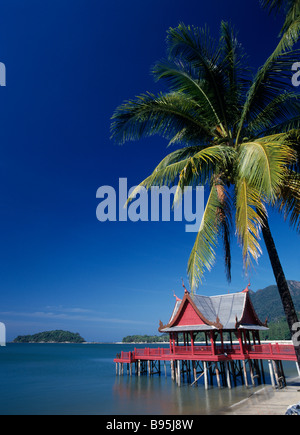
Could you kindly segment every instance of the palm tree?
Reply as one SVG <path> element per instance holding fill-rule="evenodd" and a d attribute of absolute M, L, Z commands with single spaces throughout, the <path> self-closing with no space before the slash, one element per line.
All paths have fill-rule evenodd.
<path fill-rule="evenodd" d="M 168 140 L 177 149 L 164 158 L 151 175 L 139 185 L 148 188 L 154 185 L 177 185 L 176 202 L 180 197 L 183 187 L 189 185 L 207 185 L 210 190 L 200 228 L 188 262 L 188 273 L 192 292 L 197 288 L 206 270 L 210 270 L 215 263 L 215 250 L 219 240 L 223 240 L 226 275 L 229 282 L 231 277 L 231 235 L 234 228 L 242 248 L 245 271 L 261 256 L 260 235 L 262 231 L 264 237 L 290 328 L 298 321 L 288 287 L 284 286 L 284 276 L 269 227 L 267 211 L 269 207 L 276 208 L 290 224 L 299 232 L 300 183 L 299 168 L 300 100 L 291 83 L 291 65 L 299 59 L 299 51 L 283 49 L 270 57 L 262 68 L 253 76 L 246 60 L 246 56 L 231 25 L 222 21 L 219 41 L 213 39 L 207 27 L 201 29 L 180 24 L 177 28 L 170 28 L 167 35 L 167 58 L 157 63 L 152 70 L 156 80 L 164 80 L 169 88 L 168 92 L 156 95 L 147 93 L 126 102 L 117 108 L 112 118 L 112 138 L 121 144 L 127 141 L 158 134 Z M 138 187 L 131 197 L 138 193 Z"/>
<path fill-rule="evenodd" d="M 300 4 L 299 0 L 260 0 L 263 7 L 269 10 L 270 13 L 278 14 L 283 12 L 285 16 L 285 20 L 279 35 L 280 41 L 277 50 L 281 51 L 287 48 L 292 48 L 294 44 L 298 41 L 299 37 L 300 29 Z"/>

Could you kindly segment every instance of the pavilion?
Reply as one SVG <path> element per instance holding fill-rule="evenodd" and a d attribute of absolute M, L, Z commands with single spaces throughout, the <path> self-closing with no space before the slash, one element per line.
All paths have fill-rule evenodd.
<path fill-rule="evenodd" d="M 179 346 L 179 334 L 182 334 L 184 346 L 188 347 L 193 355 L 195 339 L 198 333 L 204 333 L 206 345 L 210 344 L 212 349 L 216 349 L 218 339 L 220 343 L 217 350 L 229 351 L 234 349 L 233 340 L 238 340 L 241 353 L 242 355 L 246 346 L 253 344 L 260 344 L 260 331 L 268 330 L 267 321 L 262 323 L 256 313 L 250 298 L 249 291 L 249 285 L 247 288 L 241 292 L 216 296 L 202 296 L 194 294 L 190 294 L 186 289 L 184 295 L 183 299 L 176 297 L 175 305 L 168 324 L 164 325 L 160 322 L 159 332 L 164 333 L 168 333 L 170 337 L 170 351 L 175 354 L 176 347 Z M 225 347 L 223 337 L 225 332 L 229 334 L 230 340 L 230 344 Z"/>

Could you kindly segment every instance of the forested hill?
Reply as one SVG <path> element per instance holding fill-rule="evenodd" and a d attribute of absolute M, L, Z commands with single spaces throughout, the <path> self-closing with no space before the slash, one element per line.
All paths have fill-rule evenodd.
<path fill-rule="evenodd" d="M 269 322 L 275 322 L 281 319 L 285 316 L 282 304 L 278 290 L 277 285 L 272 285 L 260 290 L 255 292 L 251 291 L 250 296 L 254 306 L 259 318 L 264 322 L 267 317 Z M 297 312 L 300 312 L 300 282 L 296 281 L 288 281 L 289 286 L 291 295 Z"/>
<path fill-rule="evenodd" d="M 71 343 L 83 343 L 86 341 L 77 333 L 73 333 L 68 331 L 58 330 L 53 331 L 49 331 L 38 333 L 33 335 L 29 335 L 19 336 L 12 342 L 14 343 Z"/>

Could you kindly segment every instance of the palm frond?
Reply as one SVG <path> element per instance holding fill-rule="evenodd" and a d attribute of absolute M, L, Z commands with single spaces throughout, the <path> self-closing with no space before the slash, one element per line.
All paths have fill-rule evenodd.
<path fill-rule="evenodd" d="M 227 120 L 226 103 L 224 96 L 224 76 L 222 66 L 222 52 L 215 39 L 211 37 L 208 27 L 201 28 L 190 26 L 185 26 L 182 22 L 178 27 L 169 29 L 167 37 L 167 45 L 169 57 L 171 59 L 177 58 L 191 65 L 198 73 L 198 79 L 205 81 L 213 94 L 219 108 L 218 113 L 221 121 L 229 137 L 229 132 Z"/>
<path fill-rule="evenodd" d="M 285 39 L 288 39 L 288 35 L 289 31 L 293 32 L 292 28 L 295 23 L 300 15 L 300 5 L 298 0 L 261 0 L 262 7 L 263 7 L 269 10 L 269 13 L 273 13 L 277 14 L 280 12 L 284 12 L 286 16 L 283 26 L 280 32 L 280 36 L 285 35 Z"/>
<path fill-rule="evenodd" d="M 245 52 L 237 37 L 237 33 L 232 25 L 227 22 L 221 21 L 221 32 L 220 45 L 222 49 L 222 68 L 226 86 L 225 85 L 226 91 L 225 100 L 228 108 L 227 113 L 231 125 L 235 123 L 239 115 L 240 111 L 245 99 L 246 94 L 251 84 L 250 70 Z"/>
<path fill-rule="evenodd" d="M 269 13 L 273 13 L 277 14 L 283 7 L 286 7 L 287 0 L 260 0 L 262 7 L 268 9 Z"/>
<path fill-rule="evenodd" d="M 143 137 L 149 137 L 158 134 L 167 139 L 171 140 L 179 131 L 184 132 L 184 138 L 188 138 L 190 142 L 200 143 L 199 137 L 203 140 L 212 138 L 212 133 L 204 120 L 199 117 L 198 107 L 192 99 L 183 94 L 173 93 L 156 95 L 149 93 L 140 96 L 133 100 L 126 102 L 117 108 L 112 117 L 111 132 L 111 138 L 121 144 L 131 140 L 137 140 Z"/>
<path fill-rule="evenodd" d="M 240 140 L 242 131 L 245 127 L 245 124 L 248 124 L 260 115 L 273 100 L 278 97 L 278 95 L 288 92 L 294 93 L 294 89 L 291 80 L 291 65 L 299 60 L 300 52 L 298 49 L 293 51 L 276 54 L 274 52 L 265 63 L 258 71 L 249 90 L 246 101 L 243 108 L 239 123 L 239 128 L 237 138 L 238 143 Z"/>
<path fill-rule="evenodd" d="M 240 145 L 238 163 L 240 177 L 246 179 L 249 185 L 253 187 L 270 202 L 273 203 L 276 198 L 276 194 L 278 189 L 284 181 L 287 173 L 287 168 L 296 158 L 295 152 L 285 144 L 285 134 L 266 137 L 252 142 L 244 143 Z"/>
<path fill-rule="evenodd" d="M 293 171 L 289 171 L 284 183 L 280 187 L 277 198 L 277 205 L 278 209 L 283 215 L 285 220 L 289 222 L 291 227 L 300 233 L 300 174 Z"/>
<path fill-rule="evenodd" d="M 262 252 L 260 245 L 260 233 L 263 222 L 261 216 L 266 215 L 266 211 L 261 201 L 261 195 L 252 187 L 250 187 L 245 178 L 240 178 L 236 185 L 236 230 L 239 241 L 242 247 L 244 266 L 246 272 L 252 264 L 252 259 L 257 262 Z"/>
<path fill-rule="evenodd" d="M 174 204 L 179 200 L 186 186 L 193 185 L 204 185 L 208 183 L 215 169 L 216 165 L 221 163 L 225 165 L 235 157 L 235 151 L 231 148 L 219 145 L 204 147 L 188 147 L 175 151 L 164 158 L 155 169 L 152 174 L 139 184 L 128 199 L 128 203 L 135 197 L 142 187 L 149 189 L 153 186 L 172 186 L 177 185 L 177 191 L 175 195 Z"/>
<path fill-rule="evenodd" d="M 283 127 L 283 123 L 288 124 L 287 131 L 292 122 L 300 124 L 300 97 L 298 93 L 290 92 L 284 92 L 272 98 L 273 99 L 257 116 L 251 120 L 247 126 L 245 135 L 250 136 L 258 137 L 261 135 L 269 135 L 268 131 L 279 132 L 284 132 Z M 277 124 L 280 127 L 276 129 Z"/>
<path fill-rule="evenodd" d="M 165 60 L 157 63 L 154 67 L 152 72 L 157 81 L 162 79 L 166 80 L 169 86 L 170 90 L 177 92 L 184 93 L 192 97 L 207 120 L 207 124 L 211 125 L 213 129 L 216 125 L 220 127 L 224 135 L 225 131 L 217 112 L 218 108 L 210 90 L 204 80 L 200 81 L 197 72 L 190 65 L 185 63 L 179 59 L 174 59 L 173 61 Z"/>

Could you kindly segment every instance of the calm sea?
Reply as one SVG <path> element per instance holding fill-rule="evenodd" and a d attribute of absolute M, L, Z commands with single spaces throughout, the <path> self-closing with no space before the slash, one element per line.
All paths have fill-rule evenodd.
<path fill-rule="evenodd" d="M 116 354 L 122 350 L 127 351 L 140 346 L 109 344 L 87 344 L 83 345 L 63 344 L 10 344 L 0 349 L 0 415 L 7 415 L 110 415 L 187 415 L 216 414 L 221 410 L 247 397 L 259 387 L 248 389 L 241 385 L 231 390 L 215 388 L 205 391 L 204 386 L 192 387 L 185 383 L 179 388 L 171 379 L 168 366 L 168 375 L 155 376 L 127 377 L 126 373 L 123 377 L 116 376 L 113 360 Z M 294 362 L 286 366 L 287 375 L 293 377 L 297 374 Z"/>

